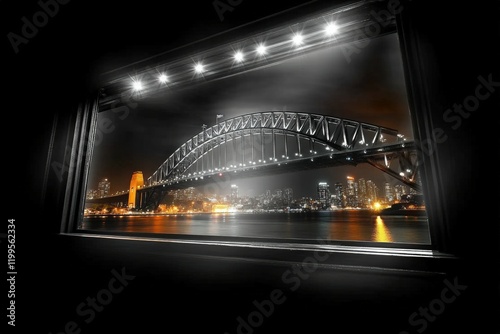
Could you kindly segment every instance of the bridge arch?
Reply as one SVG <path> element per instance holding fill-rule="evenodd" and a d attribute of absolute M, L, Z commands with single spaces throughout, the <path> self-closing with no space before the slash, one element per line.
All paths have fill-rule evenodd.
<path fill-rule="evenodd" d="M 404 138 L 397 130 L 377 125 L 326 115 L 310 113 L 286 111 L 268 111 L 247 114 L 224 120 L 210 127 L 203 127 L 202 131 L 184 143 L 167 158 L 147 180 L 145 186 L 154 186 L 197 175 L 202 176 L 229 170 L 235 170 L 247 168 L 247 160 L 251 165 L 262 164 L 281 164 L 284 159 L 288 162 L 306 159 L 314 159 L 315 156 L 330 155 L 330 157 L 348 152 L 357 152 L 393 144 L 400 143 Z M 227 157 L 228 147 L 234 152 L 242 156 L 237 159 Z M 213 157 L 217 150 L 217 163 L 213 162 Z M 212 153 L 212 163 L 206 158 Z M 317 145 L 322 148 L 319 154 L 316 149 Z M 253 156 L 245 160 L 245 153 Z M 223 158 L 222 150 L 223 146 L 226 154 Z M 202 163 L 201 169 L 196 165 Z M 255 148 L 257 142 L 261 146 Z M 310 146 L 305 149 L 304 144 Z M 207 163 L 203 166 L 205 159 Z M 251 138 L 251 143 L 247 138 Z M 282 154 L 277 154 L 279 150 Z"/>

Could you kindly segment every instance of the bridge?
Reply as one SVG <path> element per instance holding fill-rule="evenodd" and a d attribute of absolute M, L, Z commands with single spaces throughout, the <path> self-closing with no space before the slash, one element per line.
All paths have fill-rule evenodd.
<path fill-rule="evenodd" d="M 157 168 L 155 172 L 136 188 L 129 190 L 135 192 L 135 208 L 139 210 L 154 210 L 169 190 L 178 189 L 241 178 L 285 173 L 313 169 L 367 163 L 384 172 L 420 192 L 421 187 L 417 180 L 418 165 L 416 145 L 394 129 L 372 124 L 327 115 L 286 111 L 269 111 L 247 114 L 224 120 L 210 127 L 204 125 L 202 131 L 184 143 L 176 150 Z M 93 203 L 115 202 L 130 195 L 128 193 L 94 200 Z"/>

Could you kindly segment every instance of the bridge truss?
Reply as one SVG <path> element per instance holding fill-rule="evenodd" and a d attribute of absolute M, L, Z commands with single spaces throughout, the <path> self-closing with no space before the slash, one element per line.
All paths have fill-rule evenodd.
<path fill-rule="evenodd" d="M 418 165 L 417 152 L 414 142 L 408 141 L 396 130 L 376 125 L 326 115 L 283 111 L 270 111 L 253 113 L 224 120 L 210 127 L 203 126 L 202 131 L 183 144 L 164 161 L 161 165 L 146 181 L 145 185 L 138 194 L 141 209 L 155 208 L 170 188 L 193 186 L 232 176 L 246 177 L 343 165 L 356 165 L 360 163 L 368 163 L 416 190 L 421 190 L 418 180 Z"/>

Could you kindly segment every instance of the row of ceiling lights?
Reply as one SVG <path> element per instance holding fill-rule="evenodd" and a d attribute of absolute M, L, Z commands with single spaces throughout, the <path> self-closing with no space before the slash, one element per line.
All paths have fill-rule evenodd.
<path fill-rule="evenodd" d="M 330 38 L 336 35 L 339 31 L 339 27 L 334 23 L 329 23 L 324 26 L 323 32 L 326 36 Z M 304 35 L 300 33 L 295 33 L 290 40 L 293 46 L 298 48 L 304 45 L 305 41 Z M 206 70 L 206 65 L 201 62 L 195 62 L 192 66 L 193 73 L 197 75 L 202 75 Z M 258 44 L 255 48 L 255 52 L 258 56 L 262 58 L 268 54 L 269 47 L 264 44 Z M 142 80 L 137 78 L 132 78 L 132 89 L 137 92 L 141 91 L 145 88 L 144 84 Z M 246 56 L 241 50 L 237 50 L 233 55 L 233 63 L 244 63 Z M 166 84 L 170 82 L 170 78 L 168 74 L 164 72 L 158 74 L 157 80 L 161 84 Z"/>

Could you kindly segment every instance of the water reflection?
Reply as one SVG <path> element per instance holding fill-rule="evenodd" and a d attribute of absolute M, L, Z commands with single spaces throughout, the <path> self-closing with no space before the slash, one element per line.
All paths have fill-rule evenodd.
<path fill-rule="evenodd" d="M 192 214 L 124 216 L 105 216 L 85 217 L 82 226 L 82 230 L 109 231 L 122 231 L 138 233 L 145 233 L 222 236 L 264 238 L 324 240 L 342 240 L 430 244 L 429 228 L 427 219 L 423 217 L 389 216 L 375 216 L 372 212 L 358 211 L 338 212 L 304 214 L 294 213 L 290 214 L 282 213 L 250 214 Z"/>
<path fill-rule="evenodd" d="M 393 239 L 390 231 L 386 226 L 383 220 L 380 216 L 377 216 L 375 220 L 375 227 L 372 235 L 372 239 L 375 241 L 380 242 L 393 242 Z"/>

